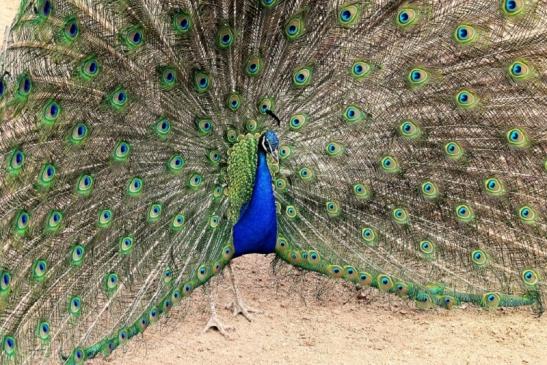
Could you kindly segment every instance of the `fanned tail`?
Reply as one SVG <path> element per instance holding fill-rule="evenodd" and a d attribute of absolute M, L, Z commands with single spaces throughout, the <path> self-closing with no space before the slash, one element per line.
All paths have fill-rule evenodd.
<path fill-rule="evenodd" d="M 101 353 L 107 354 L 138 333 L 221 269 L 233 257 L 232 224 L 250 189 L 257 144 L 249 143 L 248 157 L 230 163 L 228 153 L 235 144 L 269 129 L 276 130 L 281 142 L 278 165 L 270 158 L 278 210 L 278 255 L 289 263 L 334 277 L 412 298 L 423 307 L 437 305 L 449 308 L 466 301 L 487 307 L 531 305 L 541 312 L 545 301 L 547 266 L 545 210 L 547 158 L 545 140 L 547 46 L 545 42 L 547 11 L 544 0 L 388 1 L 319 1 L 241 0 L 214 2 L 191 0 L 22 0 L 1 63 L 7 73 L 0 83 L 0 150 L 3 156 L 0 185 L 0 331 L 3 361 L 28 364 L 63 353 L 65 363 L 80 363 Z M 230 164 L 244 167 L 235 182 L 229 180 Z"/>

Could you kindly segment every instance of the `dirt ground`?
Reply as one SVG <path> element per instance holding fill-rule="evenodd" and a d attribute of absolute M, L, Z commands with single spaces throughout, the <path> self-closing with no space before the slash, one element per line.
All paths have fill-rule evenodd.
<path fill-rule="evenodd" d="M 242 295 L 250 306 L 260 309 L 265 313 L 253 315 L 253 321 L 249 322 L 241 316 L 235 317 L 225 307 L 233 297 L 228 278 L 218 278 L 212 285 L 217 297 L 218 315 L 225 325 L 234 327 L 225 338 L 216 331 L 202 332 L 209 317 L 208 300 L 201 290 L 197 290 L 188 301 L 172 311 L 167 318 L 149 328 L 142 337 L 133 340 L 106 360 L 100 359 L 92 361 L 93 365 L 137 364 L 141 365 L 176 364 L 366 364 L 547 364 L 547 315 L 538 319 L 527 309 L 486 311 L 471 307 L 450 311 L 440 310 L 420 311 L 413 308 L 410 303 L 372 289 L 360 292 L 343 283 L 330 281 L 315 274 L 303 274 L 284 265 L 275 276 L 272 271 L 271 257 L 249 256 L 235 260 L 234 267 Z M 18 0 L 0 0 L 0 33 L 10 23 L 18 4 Z"/>

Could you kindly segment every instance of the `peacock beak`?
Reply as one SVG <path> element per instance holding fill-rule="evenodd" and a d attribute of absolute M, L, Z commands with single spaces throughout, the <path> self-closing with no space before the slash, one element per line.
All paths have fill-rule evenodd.
<path fill-rule="evenodd" d="M 278 149 L 276 149 L 272 151 L 272 155 L 277 164 L 279 164 L 279 156 Z"/>

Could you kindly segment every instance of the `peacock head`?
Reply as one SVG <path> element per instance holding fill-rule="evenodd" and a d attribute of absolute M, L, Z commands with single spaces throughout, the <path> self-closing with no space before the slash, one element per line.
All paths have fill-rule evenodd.
<path fill-rule="evenodd" d="M 268 130 L 262 134 L 259 141 L 259 146 L 263 152 L 272 154 L 273 157 L 277 160 L 277 155 L 279 144 L 279 139 L 276 133 L 272 130 Z"/>

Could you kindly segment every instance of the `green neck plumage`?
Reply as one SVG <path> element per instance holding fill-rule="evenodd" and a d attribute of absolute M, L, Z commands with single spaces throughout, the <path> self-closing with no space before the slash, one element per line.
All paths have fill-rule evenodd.
<path fill-rule="evenodd" d="M 230 203 L 229 218 L 234 224 L 238 220 L 241 209 L 251 198 L 257 166 L 258 154 L 257 154 L 260 135 L 259 133 L 252 134 L 240 135 L 237 142 L 228 150 L 228 164 L 227 173 L 228 187 L 226 190 Z M 270 172 L 274 175 L 275 170 L 269 162 Z"/>

